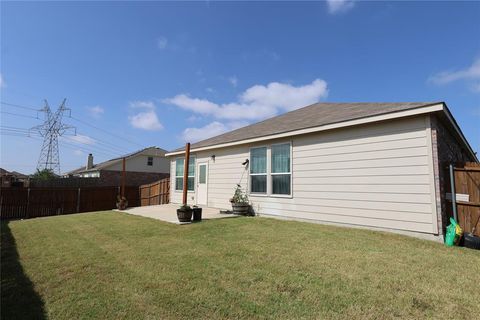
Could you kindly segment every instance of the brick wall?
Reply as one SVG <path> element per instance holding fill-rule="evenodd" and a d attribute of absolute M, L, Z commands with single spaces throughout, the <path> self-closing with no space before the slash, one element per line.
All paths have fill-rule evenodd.
<path fill-rule="evenodd" d="M 431 122 L 432 148 L 435 182 L 437 208 L 437 212 L 442 213 L 438 215 L 439 234 L 443 235 L 445 230 L 448 218 L 446 214 L 446 206 L 451 204 L 446 201 L 445 183 L 449 181 L 447 168 L 449 164 L 462 163 L 472 161 L 474 161 L 467 149 L 464 147 L 462 142 L 458 141 L 445 125 L 435 116 L 431 114 L 430 118 Z"/>

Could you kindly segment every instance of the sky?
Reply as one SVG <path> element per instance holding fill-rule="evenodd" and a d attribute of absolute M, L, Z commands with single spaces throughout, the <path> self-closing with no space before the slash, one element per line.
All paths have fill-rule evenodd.
<path fill-rule="evenodd" d="M 445 101 L 475 151 L 480 151 L 480 2 L 418 1 L 216 2 L 2 2 L 0 6 L 1 27 L 0 88 L 1 97 L 0 130 L 0 167 L 25 173 L 35 172 L 42 144 L 40 133 L 30 129 L 43 123 L 45 114 L 35 110 L 43 108 L 45 98 L 53 112 L 66 100 L 63 122 L 69 128 L 59 140 L 61 171 L 65 172 L 86 164 L 87 153 L 93 153 L 96 163 L 150 146 L 171 150 L 183 145 L 186 141 L 193 142 L 316 102 L 364 102 Z"/>

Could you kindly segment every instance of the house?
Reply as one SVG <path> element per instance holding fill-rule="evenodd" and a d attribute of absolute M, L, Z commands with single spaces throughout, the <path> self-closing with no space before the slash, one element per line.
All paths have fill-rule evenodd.
<path fill-rule="evenodd" d="M 15 171 L 10 172 L 2 168 L 0 168 L 0 185 L 3 187 L 22 187 L 28 184 L 29 178 L 29 176 Z"/>
<path fill-rule="evenodd" d="M 248 193 L 253 209 L 261 215 L 387 230 L 430 237 L 443 235 L 446 222 L 444 184 L 446 177 L 445 167 L 452 162 L 463 161 L 479 161 L 444 102 L 421 102 L 417 103 L 318 103 L 242 128 L 192 144 L 188 182 L 188 203 L 226 209 L 232 208 L 229 201 L 237 184 L 241 185 Z M 171 184 L 171 203 L 178 203 L 182 201 L 184 149 L 179 149 L 166 154 L 170 160 Z"/>
<path fill-rule="evenodd" d="M 169 162 L 165 155 L 166 151 L 157 147 L 150 147 L 116 158 L 96 164 L 93 161 L 93 155 L 89 154 L 87 158 L 86 166 L 77 169 L 66 173 L 63 177 L 99 178 L 101 185 L 120 185 L 122 173 L 123 159 L 126 158 L 126 185 L 138 185 L 150 183 L 164 178 L 169 176 Z"/>

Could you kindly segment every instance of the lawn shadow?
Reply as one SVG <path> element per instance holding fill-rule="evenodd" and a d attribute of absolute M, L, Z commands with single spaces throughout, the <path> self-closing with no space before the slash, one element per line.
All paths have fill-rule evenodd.
<path fill-rule="evenodd" d="M 39 294 L 34 289 L 33 283 L 24 272 L 23 268 L 20 262 L 15 240 L 11 232 L 8 221 L 1 221 L 1 269 L 0 273 L 1 283 L 1 319 L 46 319 L 44 303 Z"/>

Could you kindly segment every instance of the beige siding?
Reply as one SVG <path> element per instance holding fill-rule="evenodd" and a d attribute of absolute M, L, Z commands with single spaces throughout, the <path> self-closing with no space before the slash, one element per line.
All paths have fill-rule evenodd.
<path fill-rule="evenodd" d="M 431 164 L 425 117 L 406 119 L 298 136 L 273 142 L 291 141 L 292 145 L 292 197 L 250 196 L 254 208 L 259 214 L 315 220 L 330 222 L 430 233 L 436 233 L 436 207 L 432 193 Z M 220 208 L 231 208 L 228 200 L 232 195 L 234 187 L 241 179 L 243 172 L 242 186 L 246 188 L 248 184 L 248 172 L 244 172 L 242 162 L 249 157 L 249 147 L 267 145 L 272 143 L 261 143 L 254 145 L 238 146 L 197 153 L 197 161 L 209 161 L 208 206 Z M 172 202 L 181 202 L 181 193 L 172 191 Z M 175 168 L 172 160 L 172 177 Z M 210 158 L 215 153 L 215 162 Z"/>

